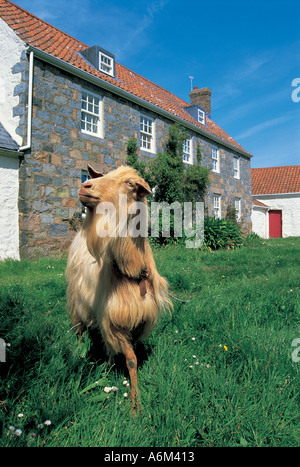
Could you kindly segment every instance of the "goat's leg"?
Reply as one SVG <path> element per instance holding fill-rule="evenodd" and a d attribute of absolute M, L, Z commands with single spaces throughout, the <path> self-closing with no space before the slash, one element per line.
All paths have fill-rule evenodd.
<path fill-rule="evenodd" d="M 139 393 L 137 385 L 137 359 L 133 349 L 132 346 L 128 345 L 129 346 L 124 349 L 124 353 L 126 360 L 126 364 L 129 372 L 131 385 L 130 395 L 133 406 L 133 410 L 135 414 L 139 408 Z"/>
<path fill-rule="evenodd" d="M 79 336 L 81 342 L 81 338 L 85 327 L 81 320 L 76 311 L 73 310 L 71 314 L 72 314 L 72 328 L 70 328 L 75 330 L 75 331 Z"/>

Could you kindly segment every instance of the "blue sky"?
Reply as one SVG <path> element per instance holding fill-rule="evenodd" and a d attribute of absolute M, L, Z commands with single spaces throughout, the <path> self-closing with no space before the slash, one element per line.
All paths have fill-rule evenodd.
<path fill-rule="evenodd" d="M 297 88 L 292 86 L 292 81 L 300 77 L 300 0 L 238 0 L 192 0 L 188 1 L 178 0 L 74 0 L 14 0 L 17 4 L 90 46 L 97 44 L 114 53 L 118 62 L 165 88 L 188 102 L 192 83 L 188 76 L 193 76 L 193 86 L 208 87 L 212 90 L 212 119 L 233 137 L 248 151 L 253 154 L 252 167 L 264 167 L 300 164 L 300 103 L 292 100 L 293 90 L 300 98 L 300 83 Z"/>

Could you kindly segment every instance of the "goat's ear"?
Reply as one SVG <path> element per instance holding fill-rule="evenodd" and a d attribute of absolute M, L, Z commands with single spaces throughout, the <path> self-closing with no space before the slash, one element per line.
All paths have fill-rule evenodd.
<path fill-rule="evenodd" d="M 151 192 L 151 190 L 147 182 L 143 181 L 144 182 L 136 182 L 137 196 L 141 198 L 146 196 L 150 194 Z"/>
<path fill-rule="evenodd" d="M 90 176 L 93 180 L 95 178 L 102 177 L 104 174 L 101 172 L 99 172 L 95 170 L 89 165 L 86 167 L 88 168 L 88 172 Z"/>

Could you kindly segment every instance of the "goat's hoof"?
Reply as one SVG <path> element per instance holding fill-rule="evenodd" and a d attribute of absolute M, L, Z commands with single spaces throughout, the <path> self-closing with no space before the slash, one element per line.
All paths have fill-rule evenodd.
<path fill-rule="evenodd" d="M 137 395 L 138 394 L 135 394 L 131 396 L 131 412 L 134 417 L 138 416 L 137 415 L 140 411 L 140 404 L 139 399 Z"/>
<path fill-rule="evenodd" d="M 134 404 L 132 404 L 132 408 L 131 412 L 133 417 L 137 417 L 137 416 L 140 411 L 140 406 L 138 402 L 137 404 L 136 400 Z"/>

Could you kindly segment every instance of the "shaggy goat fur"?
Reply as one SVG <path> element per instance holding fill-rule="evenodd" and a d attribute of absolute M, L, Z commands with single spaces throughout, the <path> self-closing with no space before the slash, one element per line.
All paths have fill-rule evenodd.
<path fill-rule="evenodd" d="M 131 380 L 131 398 L 137 403 L 137 363 L 133 348 L 134 338 L 144 338 L 155 325 L 158 312 L 163 307 L 173 308 L 168 296 L 167 281 L 158 273 L 147 238 L 140 236 L 134 237 L 128 234 L 124 237 L 117 235 L 123 226 L 117 225 L 116 236 L 107 235 L 107 218 L 97 210 L 99 203 L 108 202 L 113 203 L 116 209 L 116 220 L 119 216 L 119 194 L 127 195 L 127 208 L 136 201 L 142 202 L 147 206 L 146 196 L 151 193 L 148 185 L 131 167 L 123 166 L 104 175 L 88 167 L 92 179 L 85 182 L 79 192 L 79 199 L 88 208 L 83 226 L 74 239 L 70 247 L 66 275 L 68 283 L 68 302 L 74 326 L 98 328 L 101 332 L 107 353 L 110 358 L 119 353 L 124 353 Z M 127 226 L 129 220 L 135 217 L 130 213 L 125 220 Z"/>

